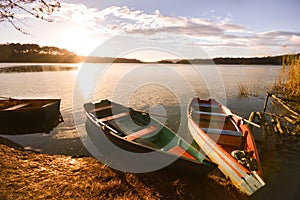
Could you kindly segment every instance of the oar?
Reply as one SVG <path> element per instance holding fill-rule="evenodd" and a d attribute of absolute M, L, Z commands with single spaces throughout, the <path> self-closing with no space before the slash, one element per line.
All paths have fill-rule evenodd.
<path fill-rule="evenodd" d="M 245 122 L 247 122 L 247 123 L 259 128 L 261 128 L 261 126 L 244 118 L 237 115 L 231 112 L 231 110 L 226 107 L 222 105 L 222 108 L 228 116 L 234 116 L 238 118 L 239 118 Z"/>
<path fill-rule="evenodd" d="M 9 100 L 13 99 L 12 98 L 8 97 L 0 97 L 0 99 Z"/>
<path fill-rule="evenodd" d="M 249 124 L 250 124 L 258 128 L 261 128 L 261 126 L 244 118 L 241 117 L 235 114 L 231 114 L 233 115 L 248 123 Z"/>

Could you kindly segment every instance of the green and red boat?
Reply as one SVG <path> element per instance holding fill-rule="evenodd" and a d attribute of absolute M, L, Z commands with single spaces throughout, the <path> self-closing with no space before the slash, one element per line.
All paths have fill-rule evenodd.
<path fill-rule="evenodd" d="M 165 160 L 175 160 L 167 167 L 170 169 L 183 174 L 192 174 L 201 175 L 206 174 L 217 167 L 217 165 L 208 160 L 206 156 L 196 143 L 191 145 L 181 137 L 165 126 L 150 116 L 148 113 L 137 111 L 131 108 L 112 102 L 109 100 L 103 100 L 97 103 L 88 103 L 84 104 L 87 117 L 87 130 L 90 137 L 96 140 L 104 134 L 113 144 L 129 152 L 142 153 L 157 152 L 155 162 L 162 162 Z M 131 162 L 126 160 L 126 158 L 124 162 Z M 107 155 L 108 157 L 113 155 Z"/>

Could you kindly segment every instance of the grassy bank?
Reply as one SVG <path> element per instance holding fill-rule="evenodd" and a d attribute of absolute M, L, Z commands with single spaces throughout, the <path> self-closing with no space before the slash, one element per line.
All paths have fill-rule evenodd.
<path fill-rule="evenodd" d="M 299 100 L 300 94 L 300 54 L 295 54 L 297 55 L 288 55 L 283 57 L 283 61 L 281 70 L 277 80 L 275 83 L 273 88 L 275 93 L 280 94 L 286 98 L 293 99 L 298 98 Z"/>
<path fill-rule="evenodd" d="M 280 144 L 284 144 L 288 141 L 296 142 L 299 140 L 300 126 L 300 65 L 300 54 L 295 54 L 293 55 L 288 55 L 283 57 L 282 66 L 275 82 L 271 85 L 269 89 L 265 90 L 267 93 L 265 100 L 263 111 L 252 112 L 249 118 L 251 122 L 257 119 L 259 124 L 263 127 L 262 136 L 261 140 L 265 142 L 265 146 L 267 146 L 268 138 L 270 136 L 275 132 L 277 136 L 277 140 Z M 239 96 L 244 97 L 248 97 L 250 92 L 248 88 L 244 84 L 239 87 Z"/>
<path fill-rule="evenodd" d="M 220 175 L 218 171 L 200 179 L 191 177 L 180 177 L 165 171 L 161 171 L 144 174 L 140 174 L 124 173 L 110 168 L 91 157 L 75 158 L 69 156 L 57 155 L 48 155 L 30 151 L 26 151 L 20 146 L 4 138 L 0 138 L 0 199 L 102 199 L 246 199 L 246 196 L 240 193 L 233 187 L 229 181 Z"/>
<path fill-rule="evenodd" d="M 284 126 L 288 126 L 287 130 L 288 129 L 292 129 L 293 134 L 298 135 L 299 135 L 300 129 L 300 119 L 299 115 L 300 111 L 300 54 L 295 54 L 291 55 L 288 55 L 283 57 L 283 64 L 279 75 L 277 80 L 274 85 L 273 90 L 274 93 L 280 96 L 291 109 L 291 110 L 295 111 L 293 115 L 293 121 L 289 120 L 289 124 Z"/>

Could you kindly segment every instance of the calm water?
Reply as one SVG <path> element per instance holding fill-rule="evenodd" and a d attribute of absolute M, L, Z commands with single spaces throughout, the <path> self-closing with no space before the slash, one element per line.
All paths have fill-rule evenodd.
<path fill-rule="evenodd" d="M 89 155 L 88 151 L 83 146 L 76 128 L 83 126 L 80 119 L 84 117 L 82 111 L 82 103 L 107 98 L 120 103 L 125 104 L 140 110 L 149 110 L 153 113 L 167 116 L 167 119 L 158 117 L 157 119 L 163 122 L 165 121 L 169 127 L 189 140 L 186 129 L 185 112 L 185 107 L 191 97 L 196 96 L 203 98 L 213 97 L 225 104 L 234 112 L 248 119 L 251 111 L 262 111 L 265 93 L 276 78 L 279 71 L 279 66 L 215 66 L 164 65 L 144 64 L 114 64 L 109 66 L 105 64 L 85 64 L 76 71 L 56 72 L 0 73 L 0 96 L 20 98 L 61 98 L 61 112 L 65 121 L 48 134 L 42 133 L 18 136 L 5 136 L 29 149 L 39 150 L 43 153 L 73 155 Z M 260 199 L 268 197 L 275 199 L 296 199 L 300 186 L 300 176 L 299 172 L 300 166 L 300 147 L 299 143 L 277 148 L 273 147 L 266 152 L 262 152 L 262 162 L 264 167 L 267 186 L 255 194 L 251 199 Z M 248 98 L 239 98 L 239 84 L 248 87 L 252 96 Z M 0 67 L 12 66 L 20 64 L 0 64 Z M 260 137 L 259 133 L 254 133 L 255 137 Z"/>

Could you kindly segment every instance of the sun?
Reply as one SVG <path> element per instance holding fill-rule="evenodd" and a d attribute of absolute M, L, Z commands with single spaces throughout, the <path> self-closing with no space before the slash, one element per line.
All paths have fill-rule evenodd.
<path fill-rule="evenodd" d="M 75 53 L 78 55 L 86 56 L 91 54 L 90 53 L 97 47 L 97 40 L 91 36 L 89 32 L 83 29 L 77 28 L 71 28 L 63 30 L 62 30 L 58 38 L 58 46 L 59 46 Z"/>

